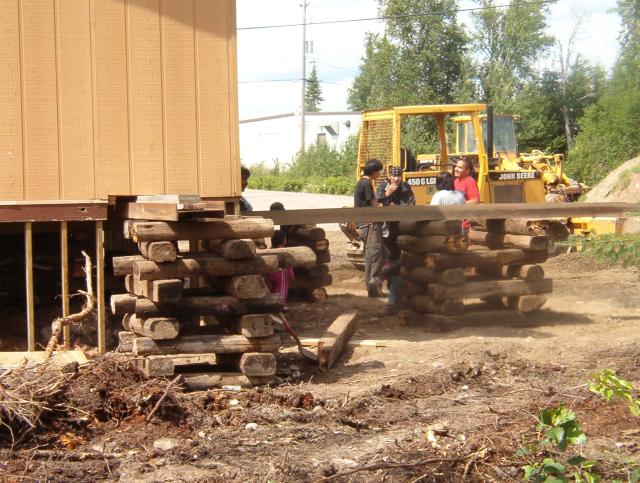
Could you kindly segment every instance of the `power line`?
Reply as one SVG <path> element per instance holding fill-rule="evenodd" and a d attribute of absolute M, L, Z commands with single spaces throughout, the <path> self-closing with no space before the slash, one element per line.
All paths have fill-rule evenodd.
<path fill-rule="evenodd" d="M 319 61 L 315 61 L 315 63 L 329 67 L 333 68 L 350 72 L 355 73 L 357 74 L 358 72 L 352 69 L 350 69 L 334 65 Z"/>
<path fill-rule="evenodd" d="M 425 12 L 414 14 L 407 14 L 401 15 L 373 17 L 350 19 L 343 19 L 301 23 L 256 26 L 244 27 L 238 27 L 237 31 L 250 30 L 297 27 L 305 25 L 322 25 L 348 23 L 383 20 L 435 16 L 439 16 L 444 14 L 468 12 L 511 7 L 516 7 L 554 3 L 557 0 L 534 0 L 534 1 L 490 6 L 459 9 L 443 10 L 436 12 Z"/>
<path fill-rule="evenodd" d="M 260 83 L 283 82 L 299 82 L 303 79 L 299 78 L 294 78 L 290 79 L 271 79 L 257 80 L 243 81 L 239 81 L 238 84 L 251 84 Z M 318 80 L 321 83 L 342 86 L 348 85 L 348 84 L 329 81 Z M 310 79 L 306 79 L 308 83 Z"/>
<path fill-rule="evenodd" d="M 271 79 L 257 80 L 243 81 L 239 81 L 238 84 L 262 83 L 279 82 L 300 82 L 302 78 L 298 78 L 294 79 Z"/>

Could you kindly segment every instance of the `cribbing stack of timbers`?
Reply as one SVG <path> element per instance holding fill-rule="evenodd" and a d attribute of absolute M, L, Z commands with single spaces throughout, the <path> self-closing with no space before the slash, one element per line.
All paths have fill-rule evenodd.
<path fill-rule="evenodd" d="M 524 220 L 488 220 L 475 226 L 490 227 L 496 231 L 477 231 L 473 229 L 466 235 L 461 234 L 461 221 L 441 220 L 435 221 L 401 222 L 398 243 L 402 250 L 400 275 L 405 283 L 406 304 L 405 318 L 415 320 L 437 320 L 442 317 L 452 319 L 469 312 L 470 306 L 464 304 L 477 298 L 487 304 L 471 314 L 476 318 L 491 321 L 521 319 L 523 313 L 539 309 L 546 301 L 544 294 L 552 291 L 552 280 L 545 277 L 541 264 L 548 258 L 547 236 L 534 233 L 542 233 L 544 224 L 536 222 L 529 225 Z M 521 234 L 530 225 L 534 234 Z"/>
<path fill-rule="evenodd" d="M 300 297 L 311 302 L 322 302 L 326 300 L 327 294 L 325 287 L 332 284 L 332 277 L 329 272 L 330 253 L 329 248 L 329 242 L 326 238 L 325 229 L 312 225 L 282 226 L 287 234 L 287 247 L 310 247 L 316 255 L 316 265 L 294 268 L 295 278 L 289 284 L 290 292 L 293 297 Z"/>
<path fill-rule="evenodd" d="M 137 357 L 141 367 L 148 376 L 173 376 L 176 371 L 184 373 L 187 385 L 198 388 L 229 384 L 236 385 L 253 385 L 271 382 L 276 372 L 276 354 L 281 344 L 280 337 L 274 330 L 274 318 L 285 309 L 279 295 L 271 294 L 265 279 L 266 274 L 288 266 L 299 267 L 316 265 L 316 254 L 308 247 L 285 248 L 274 250 L 257 250 L 253 240 L 273 236 L 273 221 L 258 217 L 227 216 L 223 218 L 201 218 L 177 222 L 130 220 L 124 221 L 124 236 L 138 245 L 140 255 L 113 258 L 114 275 L 125 277 L 126 293 L 111 296 L 112 313 L 123 317 L 123 330 L 120 334 L 120 349 Z M 191 252 L 181 253 L 178 249 L 178 241 L 189 240 Z"/>

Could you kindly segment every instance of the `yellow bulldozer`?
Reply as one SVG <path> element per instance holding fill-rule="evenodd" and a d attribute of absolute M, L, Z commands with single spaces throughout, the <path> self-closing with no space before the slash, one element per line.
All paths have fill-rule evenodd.
<path fill-rule="evenodd" d="M 529 153 L 520 153 L 518 148 L 515 125 L 521 118 L 516 115 L 502 115 L 494 115 L 493 122 L 493 132 L 494 158 L 492 164 L 495 169 L 506 171 L 531 170 L 540 172 L 545 189 L 547 202 L 567 202 L 576 201 L 580 196 L 588 191 L 589 187 L 568 177 L 563 169 L 564 159 L 564 154 L 547 154 L 539 150 L 533 150 Z M 475 141 L 473 126 L 470 115 L 460 115 L 452 118 L 454 125 L 456 142 L 453 151 L 453 155 L 477 156 L 477 145 Z M 487 114 L 480 114 L 480 126 L 486 146 L 487 143 Z"/>
<path fill-rule="evenodd" d="M 484 104 L 462 104 L 458 105 L 429 105 L 396 107 L 388 109 L 363 111 L 356 175 L 358 178 L 367 159 L 378 158 L 386 167 L 401 166 L 404 170 L 404 180 L 412 186 L 418 204 L 427 204 L 435 191 L 435 176 L 442 171 L 450 171 L 460 157 L 470 159 L 474 165 L 482 203 L 521 202 L 537 203 L 544 202 L 548 194 L 563 196 L 561 201 L 572 201 L 589 188 L 568 178 L 563 170 L 563 154 L 548 155 L 538 151 L 521 155 L 518 151 L 515 129 L 516 116 L 510 115 L 493 116 L 491 108 Z M 436 153 L 412 155 L 411 150 L 403 142 L 407 124 L 414 118 L 432 118 L 440 148 Z"/>
<path fill-rule="evenodd" d="M 401 166 L 403 170 L 403 180 L 411 185 L 418 205 L 428 204 L 436 190 L 435 183 L 438 172 L 445 171 L 453 172 L 453 167 L 462 156 L 471 160 L 475 168 L 481 203 L 541 203 L 548 201 L 573 201 L 588 188 L 571 180 L 563 173 L 563 155 L 547 155 L 539 151 L 520 155 L 518 151 L 515 130 L 516 116 L 508 115 L 493 116 L 492 108 L 484 104 L 458 104 L 454 105 L 426 105 L 397 107 L 386 109 L 363 111 L 355 178 L 359 178 L 366 161 L 374 158 L 380 160 L 387 169 L 393 166 Z M 423 129 L 430 126 L 435 133 L 425 133 L 425 137 L 437 141 L 437 152 L 412 154 L 410 147 L 405 144 L 405 138 L 416 139 L 415 128 L 411 137 L 408 132 L 417 119 Z M 348 252 L 348 256 L 354 265 L 361 266 L 361 248 L 354 228 L 345 224 L 341 227 L 354 246 Z M 554 238 L 566 237 L 569 233 L 565 219 L 551 223 Z"/>

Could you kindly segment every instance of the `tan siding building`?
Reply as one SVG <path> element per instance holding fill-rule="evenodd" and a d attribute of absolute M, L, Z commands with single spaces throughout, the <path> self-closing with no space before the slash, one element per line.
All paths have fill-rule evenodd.
<path fill-rule="evenodd" d="M 72 200 L 105 199 L 109 195 L 155 194 L 199 194 L 204 197 L 231 197 L 240 195 L 237 102 L 235 0 L 0 0 L 0 200 Z"/>

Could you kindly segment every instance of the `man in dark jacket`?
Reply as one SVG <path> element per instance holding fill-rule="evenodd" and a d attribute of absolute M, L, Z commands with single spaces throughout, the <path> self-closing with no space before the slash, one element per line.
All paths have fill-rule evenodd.
<path fill-rule="evenodd" d="M 376 193 L 376 198 L 379 203 L 385 206 L 393 205 L 402 206 L 415 206 L 415 198 L 410 185 L 402 180 L 402 168 L 398 166 L 394 166 L 389 169 L 389 174 L 387 178 L 379 184 Z M 400 251 L 397 245 L 398 230 L 399 222 L 387 222 L 388 235 L 385 239 L 386 245 L 390 253 L 390 259 L 394 260 L 399 257 Z"/>
<path fill-rule="evenodd" d="M 403 282 L 399 275 L 400 265 L 400 255 L 401 251 L 397 243 L 399 222 L 387 222 L 386 227 L 384 241 L 389 253 L 389 260 L 382 270 L 382 276 L 386 279 L 389 288 L 387 313 L 392 316 L 398 313 L 402 304 Z M 388 178 L 380 183 L 376 192 L 376 198 L 379 203 L 385 206 L 393 205 L 402 206 L 415 206 L 415 198 L 410 185 L 402 180 L 402 167 L 394 166 L 389 169 Z"/>

